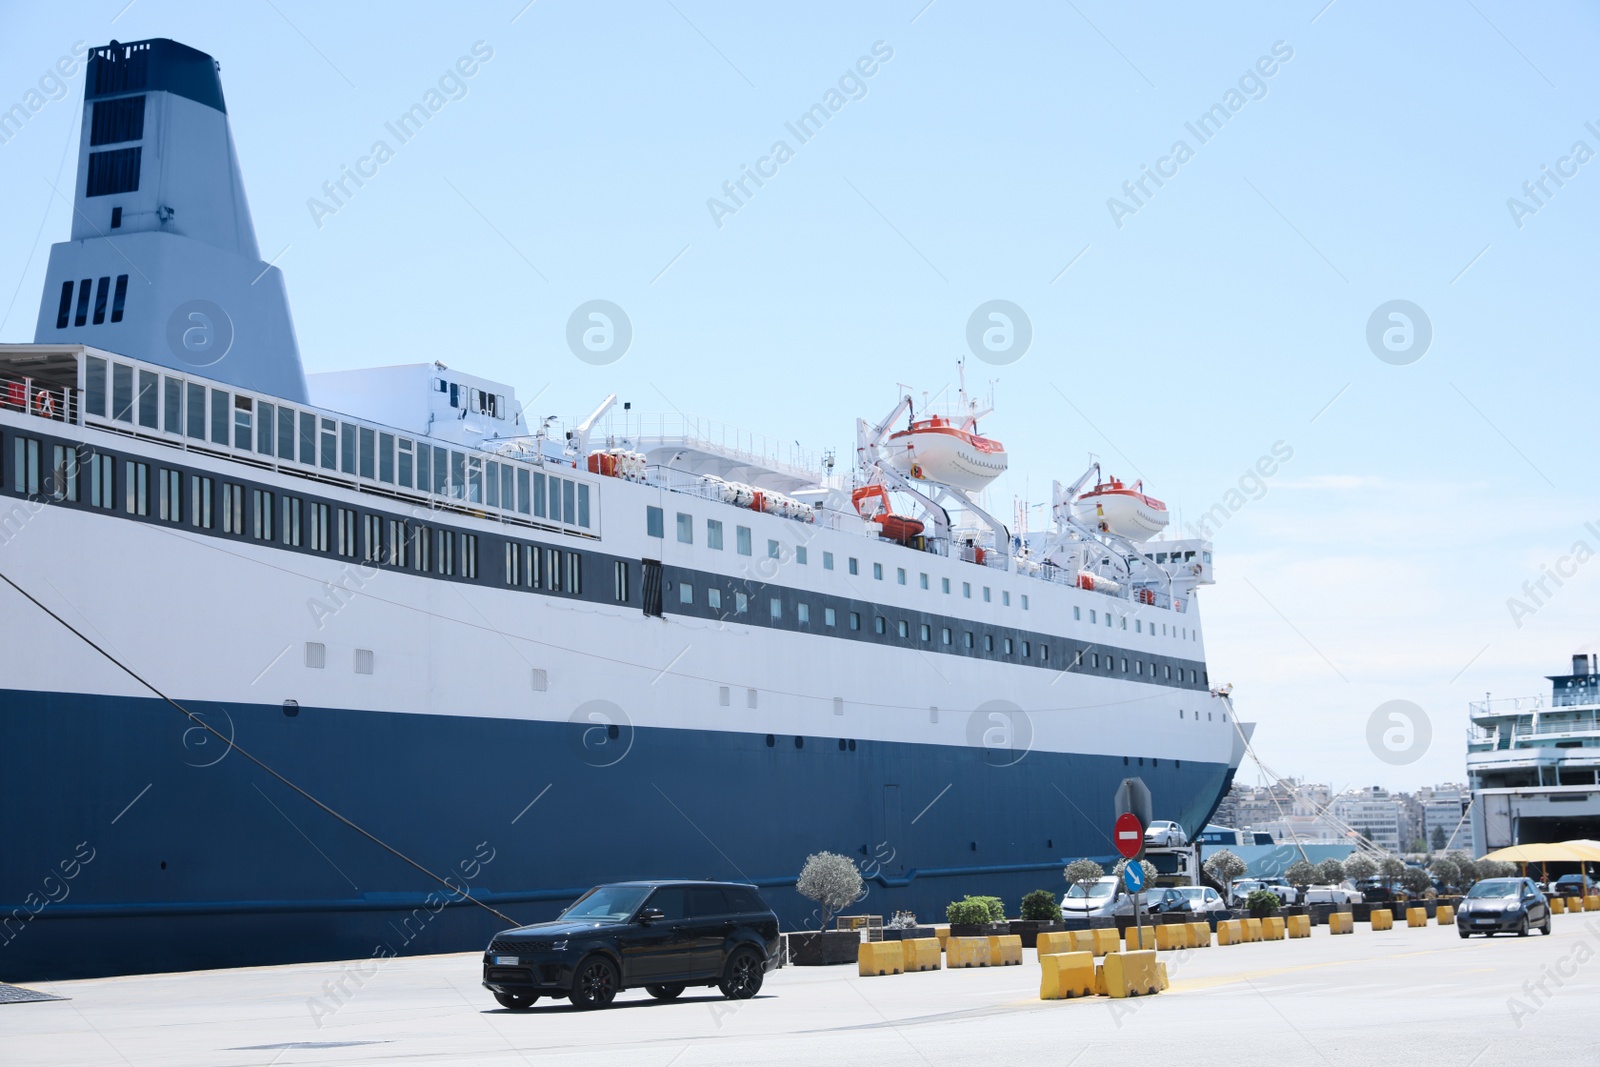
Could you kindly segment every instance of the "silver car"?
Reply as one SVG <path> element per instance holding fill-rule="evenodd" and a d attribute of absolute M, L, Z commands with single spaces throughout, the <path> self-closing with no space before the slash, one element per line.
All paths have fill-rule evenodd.
<path fill-rule="evenodd" d="M 1173 821 L 1157 820 L 1151 822 L 1145 831 L 1144 838 L 1147 847 L 1180 847 L 1188 844 L 1187 835 L 1180 825 Z"/>
<path fill-rule="evenodd" d="M 1182 896 L 1187 902 L 1186 911 L 1196 914 L 1227 911 L 1227 907 L 1220 894 L 1214 889 L 1208 886 L 1181 886 L 1172 891 Z"/>

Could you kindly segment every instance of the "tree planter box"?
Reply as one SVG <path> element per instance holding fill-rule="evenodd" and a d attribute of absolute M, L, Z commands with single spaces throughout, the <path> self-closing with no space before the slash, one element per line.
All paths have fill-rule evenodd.
<path fill-rule="evenodd" d="M 1006 922 L 992 922 L 979 924 L 950 924 L 950 937 L 986 937 L 1011 933 Z"/>
<path fill-rule="evenodd" d="M 911 928 L 900 929 L 886 928 L 882 930 L 882 940 L 887 941 L 897 941 L 936 938 L 936 928 L 932 925 L 924 925 Z"/>
<path fill-rule="evenodd" d="M 1301 904 L 1281 907 L 1278 914 L 1286 918 L 1292 916 L 1309 915 L 1308 905 Z"/>
<path fill-rule="evenodd" d="M 1024 948 L 1036 948 L 1037 938 L 1040 933 L 1059 931 L 1065 929 L 1061 921 L 1037 920 L 1023 920 L 1017 919 L 1008 921 L 1007 925 L 1009 934 L 1018 935 Z"/>
<path fill-rule="evenodd" d="M 1369 904 L 1365 903 L 1353 904 L 1350 907 L 1354 921 L 1358 923 L 1370 922 L 1372 911 L 1388 911 L 1392 914 L 1396 905 L 1387 902 Z"/>
<path fill-rule="evenodd" d="M 787 935 L 789 950 L 789 963 L 798 966 L 812 966 L 854 964 L 858 962 L 861 941 L 859 934 L 853 931 L 825 931 L 821 932 L 796 933 Z"/>

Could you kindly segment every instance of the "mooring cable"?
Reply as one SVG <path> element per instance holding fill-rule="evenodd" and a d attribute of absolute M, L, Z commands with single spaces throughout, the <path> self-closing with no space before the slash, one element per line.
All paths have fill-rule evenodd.
<path fill-rule="evenodd" d="M 445 879 L 332 808 L 208 724 L 200 717 L 182 706 L 24 589 L 4 573 L 0 571 L 0 580 L 10 587 L 142 686 L 202 728 L 271 776 L 340 822 L 418 871 L 449 889 L 451 894 L 465 899 L 512 926 L 522 925 L 488 904 L 473 897 L 470 892 L 452 885 Z"/>

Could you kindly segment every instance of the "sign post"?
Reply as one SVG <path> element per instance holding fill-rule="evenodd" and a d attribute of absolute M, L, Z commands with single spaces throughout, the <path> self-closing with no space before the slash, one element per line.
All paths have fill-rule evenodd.
<path fill-rule="evenodd" d="M 1144 872 L 1138 858 L 1142 852 L 1144 843 L 1144 827 L 1138 816 L 1129 811 L 1118 816 L 1114 824 L 1113 840 L 1118 851 L 1126 860 L 1123 876 L 1124 884 L 1133 895 L 1134 911 L 1138 942 L 1143 947 L 1141 908 L 1139 894 L 1144 885 Z"/>

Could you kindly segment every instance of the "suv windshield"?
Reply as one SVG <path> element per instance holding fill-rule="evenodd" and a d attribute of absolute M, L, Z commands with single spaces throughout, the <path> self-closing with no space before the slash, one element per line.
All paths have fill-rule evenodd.
<path fill-rule="evenodd" d="M 591 890 L 561 913 L 559 918 L 566 920 L 607 922 L 619 922 L 631 916 L 649 891 L 649 887 L 625 886 L 603 886 Z"/>
<path fill-rule="evenodd" d="M 1518 896 L 1522 884 L 1515 880 L 1500 879 L 1480 882 L 1474 885 L 1467 894 L 1468 898 L 1497 898 Z"/>
<path fill-rule="evenodd" d="M 1086 893 L 1082 884 L 1074 884 L 1068 892 L 1066 897 L 1080 899 L 1087 897 L 1093 899 L 1101 899 L 1110 896 L 1113 888 L 1113 883 L 1109 881 L 1097 881 L 1089 886 Z"/>

